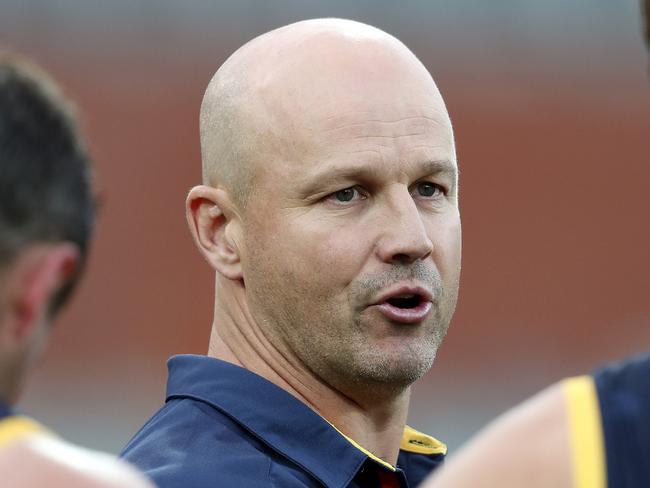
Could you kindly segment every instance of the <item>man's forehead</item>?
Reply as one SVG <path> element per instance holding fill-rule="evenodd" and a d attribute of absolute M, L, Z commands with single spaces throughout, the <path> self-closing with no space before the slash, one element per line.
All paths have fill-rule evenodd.
<path fill-rule="evenodd" d="M 375 105 L 374 107 L 361 110 L 346 110 L 324 116 L 318 121 L 324 134 L 328 134 L 333 137 L 340 135 L 355 137 L 395 137 L 412 135 L 419 133 L 447 132 L 450 127 L 449 117 L 445 110 L 443 105 L 422 105 L 401 106 L 388 102 Z"/>
<path fill-rule="evenodd" d="M 356 173 L 377 171 L 404 166 L 403 170 L 418 173 L 431 173 L 445 171 L 451 174 L 456 174 L 453 134 L 449 118 L 444 106 L 408 105 L 401 106 L 397 103 L 383 102 L 373 107 L 360 110 L 344 110 L 337 113 L 328 108 L 321 113 L 313 108 L 300 114 L 300 123 L 286 122 L 279 137 L 285 140 L 286 144 L 279 144 L 262 166 L 262 174 L 274 173 L 283 174 L 295 181 L 306 179 L 312 180 L 330 176 L 335 173 L 343 179 Z"/>
<path fill-rule="evenodd" d="M 322 180 L 333 179 L 344 180 L 348 178 L 379 176 L 391 176 L 390 173 L 418 178 L 428 175 L 442 175 L 454 179 L 458 172 L 457 165 L 455 159 L 432 159 L 426 157 L 426 152 L 421 153 L 416 158 L 390 161 L 379 156 L 375 153 L 364 152 L 355 154 L 354 157 L 346 158 L 330 161 L 324 161 L 320 164 L 308 169 L 304 172 L 298 174 L 299 178 L 307 183 L 317 183 Z"/>
<path fill-rule="evenodd" d="M 302 140 L 297 142 L 293 151 L 273 155 L 267 164 L 260 165 L 258 175 L 263 179 L 269 176 L 273 178 L 282 175 L 280 179 L 309 184 L 326 179 L 341 179 L 369 176 L 373 173 L 404 173 L 418 178 L 425 175 L 442 173 L 455 178 L 458 172 L 453 136 L 450 129 L 446 131 L 437 130 L 435 124 L 429 124 L 429 130 L 411 129 L 406 124 L 397 136 L 391 128 L 382 123 L 373 122 L 374 130 L 368 130 L 361 126 L 351 125 L 324 135 L 312 133 L 313 140 Z M 382 129 L 386 129 L 386 133 L 382 134 Z"/>

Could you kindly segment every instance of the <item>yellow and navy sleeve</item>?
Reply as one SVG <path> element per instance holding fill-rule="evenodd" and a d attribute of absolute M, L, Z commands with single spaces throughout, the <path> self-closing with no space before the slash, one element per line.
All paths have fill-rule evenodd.
<path fill-rule="evenodd" d="M 609 365 L 593 373 L 593 380 L 598 395 L 607 464 L 607 480 L 609 488 L 650 487 L 650 354 L 646 353 L 617 364 Z"/>
<path fill-rule="evenodd" d="M 0 452 L 12 443 L 16 441 L 37 433 L 43 433 L 47 431 L 41 424 L 27 417 L 19 415 L 13 415 L 0 419 Z"/>
<path fill-rule="evenodd" d="M 607 468 L 606 464 L 604 440 L 598 394 L 594 380 L 589 376 L 581 376 L 565 380 L 563 386 L 567 403 L 567 408 L 573 479 L 573 488 L 607 488 Z"/>

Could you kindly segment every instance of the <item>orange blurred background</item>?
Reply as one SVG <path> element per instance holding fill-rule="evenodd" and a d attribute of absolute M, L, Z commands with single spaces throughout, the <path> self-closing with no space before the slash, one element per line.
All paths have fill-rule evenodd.
<path fill-rule="evenodd" d="M 295 20 L 325 16 L 347 17 L 376 25 L 399 37 L 421 58 L 437 80 L 454 121 L 461 172 L 461 196 L 464 231 L 464 259 L 460 303 L 449 335 L 431 372 L 415 388 L 410 423 L 455 446 L 500 411 L 559 378 L 587 371 L 599 363 L 650 347 L 650 224 L 650 84 L 638 0 L 514 1 L 485 2 L 480 0 L 317 2 L 281 1 L 113 1 L 109 2 L 0 0 L 0 42 L 36 60 L 53 74 L 76 101 L 94 155 L 102 207 L 88 272 L 76 297 L 56 324 L 51 347 L 22 402 L 22 408 L 76 442 L 116 453 L 164 399 L 165 359 L 175 353 L 206 353 L 212 313 L 213 275 L 195 250 L 184 220 L 184 198 L 189 188 L 200 181 L 198 110 L 203 91 L 214 71 L 232 51 L 255 35 Z"/>

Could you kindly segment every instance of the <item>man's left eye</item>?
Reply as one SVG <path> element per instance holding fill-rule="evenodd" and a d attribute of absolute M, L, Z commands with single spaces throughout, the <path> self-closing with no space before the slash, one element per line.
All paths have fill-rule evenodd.
<path fill-rule="evenodd" d="M 416 187 L 417 195 L 425 197 L 431 197 L 438 196 L 443 193 L 443 189 L 439 185 L 429 182 L 419 182 Z"/>

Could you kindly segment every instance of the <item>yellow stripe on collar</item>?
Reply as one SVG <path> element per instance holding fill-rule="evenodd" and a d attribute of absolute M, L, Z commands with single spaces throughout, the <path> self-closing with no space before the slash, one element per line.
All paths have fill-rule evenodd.
<path fill-rule="evenodd" d="M 400 446 L 401 450 L 414 453 L 430 455 L 439 454 L 447 455 L 447 446 L 443 443 L 436 439 L 420 432 L 406 425 L 405 427 Z"/>
<path fill-rule="evenodd" d="M 3 448 L 14 441 L 32 434 L 47 431 L 41 424 L 27 417 L 18 415 L 14 415 L 0 420 L 0 448 Z"/>
<path fill-rule="evenodd" d="M 405 426 L 400 446 L 400 450 L 414 453 L 430 455 L 447 453 L 447 446 L 443 443 L 432 437 L 422 433 L 408 426 Z M 396 471 L 396 467 L 378 457 L 366 449 L 351 438 L 346 435 L 330 422 L 326 421 L 351 444 L 371 459 L 392 471 Z"/>

